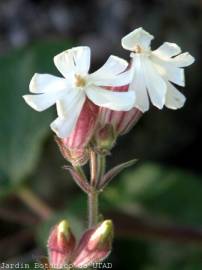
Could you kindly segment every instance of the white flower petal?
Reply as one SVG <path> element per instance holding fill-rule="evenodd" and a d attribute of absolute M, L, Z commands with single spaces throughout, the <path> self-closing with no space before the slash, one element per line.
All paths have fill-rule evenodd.
<path fill-rule="evenodd" d="M 166 84 L 164 80 L 159 75 L 152 64 L 152 62 L 145 56 L 141 56 L 142 59 L 141 59 L 144 72 L 144 76 L 147 89 L 152 102 L 157 108 L 162 109 L 165 103 L 166 88 Z"/>
<path fill-rule="evenodd" d="M 68 81 L 66 79 L 62 78 L 47 74 L 37 74 L 36 72 L 32 78 L 29 86 L 30 92 L 35 93 L 45 93 L 51 91 L 56 91 L 66 89 L 70 86 Z"/>
<path fill-rule="evenodd" d="M 76 47 L 72 49 L 71 49 L 74 55 L 74 59 L 76 67 L 76 71 L 81 74 L 87 74 L 89 70 L 90 66 L 91 52 L 89 47 L 85 46 L 79 46 L 81 47 Z"/>
<path fill-rule="evenodd" d="M 146 86 L 143 72 L 142 65 L 140 58 L 141 58 L 139 54 L 135 54 L 134 58 L 133 59 L 131 70 L 133 71 L 133 79 L 130 85 L 129 86 L 129 91 L 134 91 L 136 96 L 135 105 L 133 106 L 137 108 L 141 111 L 144 112 L 148 111 L 149 107 L 149 100 L 146 88 Z"/>
<path fill-rule="evenodd" d="M 167 108 L 174 109 L 174 110 L 183 107 L 184 104 L 186 100 L 185 96 L 176 89 L 171 83 L 167 82 L 167 89 L 165 105 Z"/>
<path fill-rule="evenodd" d="M 170 81 L 176 84 L 184 87 L 185 86 L 185 82 L 184 69 L 180 68 L 175 68 L 171 67 L 166 69 L 166 78 Z"/>
<path fill-rule="evenodd" d="M 123 37 L 121 41 L 122 45 L 123 48 L 130 51 L 134 51 L 134 49 L 136 46 L 140 46 L 141 48 L 146 49 L 146 50 L 150 48 L 150 44 L 152 39 L 155 38 L 151 34 L 147 32 L 141 27 L 141 28 L 136 29 L 125 36 Z"/>
<path fill-rule="evenodd" d="M 181 50 L 179 46 L 177 44 L 168 42 L 164 42 L 159 48 L 152 52 L 155 54 L 159 56 L 159 57 L 163 57 L 164 59 L 164 57 L 169 58 L 178 54 L 182 51 Z"/>
<path fill-rule="evenodd" d="M 156 56 L 152 56 L 152 58 L 151 58 L 156 69 L 161 76 L 174 83 L 181 86 L 185 86 L 185 82 L 184 69 L 176 67 L 171 61 L 168 61 L 164 59 L 162 59 Z"/>
<path fill-rule="evenodd" d="M 63 117 L 70 115 L 70 112 L 74 110 L 75 106 L 78 106 L 76 105 L 81 103 L 84 98 L 85 100 L 85 92 L 81 90 L 75 88 L 73 89 L 72 89 L 61 99 L 56 102 L 57 112 L 58 116 L 62 118 Z"/>
<path fill-rule="evenodd" d="M 71 49 L 65 51 L 59 54 L 54 57 L 54 62 L 57 68 L 61 73 L 64 77 L 73 76 L 71 75 L 79 72 L 80 73 L 84 73 L 84 74 L 88 73 L 90 65 L 90 48 L 85 46 L 81 46 L 79 47 L 75 47 Z"/>
<path fill-rule="evenodd" d="M 131 82 L 132 78 L 132 75 L 131 70 L 127 70 L 127 71 L 120 74 L 116 76 L 109 77 L 99 78 L 93 80 L 93 84 L 99 86 L 110 86 L 114 87 L 127 85 Z"/>
<path fill-rule="evenodd" d="M 187 52 L 186 52 L 184 53 L 183 53 L 171 59 L 171 63 L 175 65 L 177 67 L 185 67 L 191 65 L 193 62 L 194 64 L 195 58 Z"/>
<path fill-rule="evenodd" d="M 133 92 L 116 92 L 108 90 L 103 89 L 100 87 L 92 86 L 86 89 L 86 93 L 89 99 L 94 103 L 99 106 L 111 109 L 112 110 L 122 111 L 126 111 L 131 110 L 133 106 L 135 101 L 135 93 Z"/>
<path fill-rule="evenodd" d="M 83 105 L 85 101 L 85 95 L 78 95 L 77 97 L 80 99 L 76 99 L 71 103 L 70 104 L 71 100 L 65 100 L 67 107 L 65 107 L 65 113 L 63 117 L 59 116 L 56 120 L 51 123 L 51 129 L 56 133 L 58 137 L 63 138 L 67 138 L 71 133 L 75 127 L 81 111 L 83 107 Z"/>
<path fill-rule="evenodd" d="M 98 80 L 100 81 L 104 79 L 109 78 L 112 76 L 115 76 L 124 71 L 125 71 L 128 65 L 128 62 L 123 59 L 113 55 L 111 55 L 108 59 L 103 66 L 93 73 L 88 76 L 93 80 Z"/>
<path fill-rule="evenodd" d="M 57 119 L 52 122 L 50 126 L 53 131 L 55 132 L 58 137 L 63 138 L 68 138 L 71 133 L 73 130 L 77 122 L 78 118 L 79 117 L 67 117 L 63 118 L 59 117 Z"/>
<path fill-rule="evenodd" d="M 68 93 L 68 91 L 55 91 L 57 92 L 53 92 L 33 95 L 24 95 L 23 97 L 27 104 L 37 111 L 41 111 L 45 110 L 54 104 L 58 100 L 64 96 L 64 95 Z"/>
<path fill-rule="evenodd" d="M 75 72 L 75 66 L 73 54 L 70 49 L 65 51 L 59 54 L 54 57 L 54 61 L 55 65 L 62 75 L 66 78 L 70 75 L 71 77 Z"/>
<path fill-rule="evenodd" d="M 131 80 L 131 73 L 129 70 L 125 71 L 128 65 L 127 61 L 126 61 L 121 58 L 111 55 L 103 66 L 95 72 L 89 75 L 89 81 L 91 81 L 94 85 L 103 86 L 121 86 L 129 84 Z"/>

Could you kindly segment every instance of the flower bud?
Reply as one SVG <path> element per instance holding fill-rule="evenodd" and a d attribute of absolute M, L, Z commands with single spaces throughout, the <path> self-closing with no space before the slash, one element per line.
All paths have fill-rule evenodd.
<path fill-rule="evenodd" d="M 63 139 L 57 138 L 56 137 L 56 141 L 63 156 L 66 159 L 74 166 L 80 166 L 85 165 L 89 158 L 89 150 L 88 152 L 87 146 L 93 135 L 97 122 L 98 111 L 99 111 L 98 107 L 90 101 L 86 100 L 83 107 L 78 120 L 76 126 L 73 131 L 68 138 Z"/>
<path fill-rule="evenodd" d="M 116 134 L 115 134 L 113 126 L 111 124 L 107 124 L 103 126 L 97 126 L 97 128 L 94 137 L 94 143 L 96 146 L 96 150 L 102 154 L 105 154 L 109 152 L 114 145 L 114 144 L 116 140 Z"/>
<path fill-rule="evenodd" d="M 75 246 L 75 240 L 74 236 L 71 231 L 68 223 L 66 220 L 62 220 L 58 225 L 57 224 L 50 234 L 48 241 L 47 248 L 48 246 L 49 262 L 50 266 L 51 264 L 51 268 L 54 268 L 59 269 L 63 268 L 64 264 L 67 263 L 71 256 Z"/>
<path fill-rule="evenodd" d="M 106 125 L 111 124 L 114 128 L 114 134 L 115 132 L 116 136 L 121 135 L 123 135 L 129 132 L 138 121 L 142 115 L 142 112 L 140 111 L 136 108 L 131 109 L 131 110 L 126 112 L 120 111 L 114 111 L 102 108 L 100 111 L 100 114 L 99 119 L 103 126 L 104 124 Z"/>
<path fill-rule="evenodd" d="M 85 268 L 92 264 L 100 262 L 104 260 L 110 254 L 111 250 L 112 243 L 113 237 L 113 225 L 111 220 L 106 220 L 94 228 L 89 230 L 85 232 L 81 239 L 75 252 L 72 264 L 77 268 Z"/>

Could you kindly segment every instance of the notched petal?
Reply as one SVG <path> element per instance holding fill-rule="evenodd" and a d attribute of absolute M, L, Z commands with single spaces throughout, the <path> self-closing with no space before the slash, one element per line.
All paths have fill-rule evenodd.
<path fill-rule="evenodd" d="M 122 43 L 122 47 L 127 50 L 131 51 L 135 51 L 136 46 L 140 46 L 141 48 L 146 49 L 146 50 L 150 48 L 150 44 L 152 39 L 155 37 L 146 31 L 141 27 L 140 27 L 131 32 L 122 38 L 121 43 Z"/>
<path fill-rule="evenodd" d="M 61 90 L 68 89 L 69 85 L 70 86 L 68 82 L 63 78 L 62 78 L 48 74 L 39 74 L 35 73 L 30 82 L 29 88 L 30 90 L 30 92 L 40 94 L 38 93 L 55 92 Z"/>
<path fill-rule="evenodd" d="M 128 65 L 128 62 L 123 59 L 113 55 L 111 55 L 103 66 L 99 69 L 93 73 L 89 75 L 90 80 L 96 85 L 109 86 L 114 85 L 112 86 L 117 86 L 128 84 L 129 80 L 129 73 L 123 73 L 126 69 Z"/>
<path fill-rule="evenodd" d="M 177 67 L 186 67 L 194 63 L 195 62 L 195 58 L 190 54 L 188 52 L 184 52 L 186 53 L 183 53 L 171 59 L 172 64 L 173 64 Z"/>
<path fill-rule="evenodd" d="M 69 75 L 73 73 L 74 74 L 78 72 L 83 73 L 88 73 L 90 66 L 90 48 L 86 46 L 78 46 L 80 47 L 75 47 L 71 49 L 65 51 L 59 54 L 54 57 L 54 62 L 57 68 L 61 73 L 64 77 L 68 77 Z"/>
<path fill-rule="evenodd" d="M 167 88 L 166 101 L 165 103 L 166 107 L 174 110 L 179 109 L 183 107 L 186 100 L 186 97 L 175 88 L 172 84 L 168 82 L 167 84 Z"/>
<path fill-rule="evenodd" d="M 161 57 L 164 57 L 169 58 L 174 56 L 180 53 L 181 53 L 181 49 L 177 44 L 168 42 L 164 42 L 159 48 L 152 52 L 155 54 Z"/>

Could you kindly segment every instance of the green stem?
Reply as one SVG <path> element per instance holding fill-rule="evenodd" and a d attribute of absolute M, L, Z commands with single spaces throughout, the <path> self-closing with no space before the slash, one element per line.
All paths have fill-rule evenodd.
<path fill-rule="evenodd" d="M 97 224 L 98 222 L 98 192 L 94 190 L 95 191 L 91 191 L 88 195 L 88 223 L 89 221 L 88 227 L 90 228 Z"/>
<path fill-rule="evenodd" d="M 97 157 L 97 162 L 98 166 L 97 164 L 98 169 L 97 178 L 97 184 L 96 186 L 99 190 L 99 185 L 102 180 L 103 177 L 105 173 L 106 165 L 106 157 L 103 155 L 98 154 Z"/>
<path fill-rule="evenodd" d="M 99 212 L 98 207 L 98 192 L 96 188 L 97 187 L 98 179 L 99 168 L 99 164 L 97 161 L 97 153 L 91 149 L 90 154 L 90 186 L 91 188 L 89 192 L 88 193 L 88 224 L 89 228 L 97 224 L 98 220 L 98 216 Z"/>
<path fill-rule="evenodd" d="M 96 151 L 95 153 L 92 149 L 90 152 L 90 177 L 91 175 L 90 179 L 90 183 L 92 187 L 95 187 L 97 182 L 97 174 L 98 170 L 97 165 L 97 156 Z"/>

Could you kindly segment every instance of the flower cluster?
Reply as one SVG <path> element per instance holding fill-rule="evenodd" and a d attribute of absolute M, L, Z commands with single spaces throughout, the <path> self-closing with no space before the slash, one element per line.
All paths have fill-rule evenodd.
<path fill-rule="evenodd" d="M 102 261 L 110 254 L 113 235 L 113 225 L 111 220 L 106 220 L 92 228 L 88 229 L 82 236 L 79 241 L 77 245 L 75 238 L 70 228 L 69 224 L 65 219 L 56 225 L 50 234 L 47 245 L 48 249 L 49 261 L 50 268 L 59 269 L 68 268 L 86 268 L 94 263 L 98 263 Z"/>
<path fill-rule="evenodd" d="M 104 65 L 93 73 L 89 73 L 91 53 L 89 47 L 76 47 L 63 52 L 54 57 L 54 64 L 65 78 L 61 78 L 46 74 L 35 74 L 30 83 L 30 90 L 32 94 L 24 96 L 25 101 L 35 110 L 42 111 L 55 104 L 58 117 L 49 125 L 56 134 L 56 141 L 64 158 L 73 165 L 66 167 L 79 187 L 88 195 L 89 207 L 89 229 L 85 232 L 76 245 L 76 241 L 67 221 L 63 221 L 56 225 L 50 234 L 48 241 L 49 264 L 51 269 L 74 268 L 85 268 L 106 258 L 110 254 L 113 235 L 113 228 L 112 223 L 109 219 L 99 223 L 98 195 L 115 176 L 125 168 L 134 164 L 136 160 L 122 163 L 105 173 L 105 157 L 113 147 L 119 135 L 123 135 L 129 131 L 149 108 L 150 102 L 159 109 L 166 107 L 172 109 L 180 109 L 184 104 L 186 99 L 184 95 L 178 91 L 174 85 L 185 86 L 184 67 L 191 65 L 195 59 L 188 53 L 181 53 L 181 49 L 175 44 L 166 42 L 153 52 L 150 47 L 153 36 L 140 27 L 124 37 L 121 42 L 124 49 L 131 51 L 129 63 L 116 56 L 110 56 Z M 90 180 L 85 174 L 81 166 L 85 165 L 90 159 Z"/>
<path fill-rule="evenodd" d="M 194 62 L 194 58 L 188 53 L 181 53 L 180 47 L 173 43 L 166 42 L 157 49 L 152 51 L 150 45 L 151 41 L 154 37 L 142 28 L 138 28 L 122 38 L 122 45 L 124 49 L 131 51 L 131 59 L 129 64 L 124 60 L 116 56 L 110 56 L 104 65 L 93 73 L 89 74 L 91 53 L 90 48 L 85 46 L 76 47 L 63 52 L 54 57 L 54 62 L 57 68 L 65 78 L 61 78 L 46 74 L 35 74 L 30 83 L 30 92 L 34 94 L 23 96 L 26 102 L 34 109 L 38 111 L 42 111 L 56 104 L 58 118 L 52 122 L 50 126 L 57 136 L 57 141 L 63 156 L 73 164 L 79 164 L 83 165 L 88 159 L 88 151 L 86 151 L 88 144 L 93 142 L 98 150 L 110 150 L 114 144 L 118 135 L 124 134 L 131 129 L 141 116 L 145 112 L 149 109 L 149 98 L 153 105 L 160 109 L 164 106 L 171 109 L 177 109 L 183 107 L 186 97 L 180 93 L 172 83 L 185 87 L 184 72 L 184 68 Z"/>

